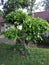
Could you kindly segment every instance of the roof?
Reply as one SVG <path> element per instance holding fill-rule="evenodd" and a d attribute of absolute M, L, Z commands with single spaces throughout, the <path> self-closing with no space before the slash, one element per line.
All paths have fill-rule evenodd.
<path fill-rule="evenodd" d="M 49 9 L 48 11 L 36 12 L 34 15 L 34 17 L 38 17 L 44 19 L 45 20 L 49 20 Z"/>
<path fill-rule="evenodd" d="M 0 23 L 4 23 L 4 18 L 2 17 L 0 17 Z"/>

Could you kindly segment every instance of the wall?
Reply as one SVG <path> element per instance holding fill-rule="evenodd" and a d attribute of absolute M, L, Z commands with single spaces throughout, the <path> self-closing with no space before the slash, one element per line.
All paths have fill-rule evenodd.
<path fill-rule="evenodd" d="M 1 43 L 10 44 L 14 44 L 17 43 L 13 40 L 10 40 L 4 37 L 4 35 L 0 35 L 0 45 Z"/>

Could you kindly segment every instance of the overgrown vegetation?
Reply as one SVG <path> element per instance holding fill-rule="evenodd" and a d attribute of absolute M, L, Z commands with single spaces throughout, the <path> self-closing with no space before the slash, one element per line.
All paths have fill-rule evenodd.
<path fill-rule="evenodd" d="M 29 15 L 32 16 L 32 12 L 34 4 L 36 0 L 9 0 L 5 2 L 5 5 L 4 2 L 2 2 L 2 0 L 1 1 L 4 5 L 3 6 L 4 15 L 5 14 L 6 15 L 15 10 L 24 9 L 26 9 Z"/>

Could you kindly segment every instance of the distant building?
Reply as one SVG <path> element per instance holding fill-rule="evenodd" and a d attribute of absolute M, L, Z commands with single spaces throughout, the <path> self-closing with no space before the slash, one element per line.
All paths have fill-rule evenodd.
<path fill-rule="evenodd" d="M 38 12 L 34 13 L 34 17 L 39 18 L 37 17 L 44 19 L 44 20 L 49 21 L 49 10 L 47 11 Z"/>

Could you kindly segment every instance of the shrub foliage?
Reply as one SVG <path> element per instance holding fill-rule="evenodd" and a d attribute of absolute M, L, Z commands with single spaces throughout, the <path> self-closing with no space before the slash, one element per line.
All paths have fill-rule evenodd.
<path fill-rule="evenodd" d="M 20 10 L 19 11 L 17 10 L 14 11 L 8 14 L 5 18 L 7 23 L 12 23 L 10 24 L 18 25 L 22 24 L 27 16 L 27 14 L 26 14 Z"/>
<path fill-rule="evenodd" d="M 5 36 L 10 39 L 16 39 L 14 40 L 19 41 L 18 43 L 24 43 L 25 41 L 30 42 L 31 41 L 35 43 L 39 42 L 37 41 L 42 41 L 43 39 L 43 37 L 45 33 L 49 28 L 49 24 L 44 20 L 39 18 L 33 18 L 27 15 L 21 11 L 14 11 L 10 13 L 6 16 L 6 21 L 9 23 L 13 24 L 17 26 L 20 25 L 22 25 L 22 30 L 20 30 L 16 28 L 14 29 L 10 29 L 6 31 Z M 25 40 L 24 41 L 24 42 L 21 41 Z M 18 46 L 19 46 L 19 44 L 17 44 Z M 22 45 L 23 47 L 25 46 L 23 45 Z M 24 35 L 24 39 L 23 37 Z M 21 46 L 21 44 L 20 45 Z M 19 48 L 19 47 L 18 47 L 18 48 Z"/>
<path fill-rule="evenodd" d="M 44 20 L 39 18 L 35 18 L 27 17 L 25 21 L 24 23 L 23 21 L 23 30 L 26 35 L 26 40 L 31 41 L 31 40 L 35 42 L 36 43 L 40 40 L 42 40 L 42 37 L 48 29 L 49 28 L 49 24 Z"/>
<path fill-rule="evenodd" d="M 12 29 L 8 29 L 5 34 L 5 38 L 6 37 L 9 39 L 17 40 L 18 38 L 22 36 L 22 31 L 18 29 L 14 29 L 10 28 Z"/>

